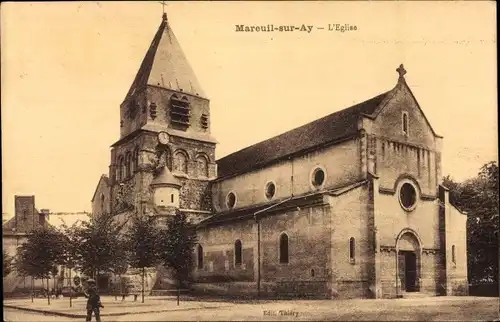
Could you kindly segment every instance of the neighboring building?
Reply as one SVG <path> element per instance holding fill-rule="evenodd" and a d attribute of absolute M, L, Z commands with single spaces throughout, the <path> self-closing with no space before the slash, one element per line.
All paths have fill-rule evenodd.
<path fill-rule="evenodd" d="M 103 174 L 100 178 L 93 196 L 91 201 L 92 207 L 92 213 L 98 215 L 105 213 L 110 213 L 110 193 L 109 180 L 107 176 Z"/>
<path fill-rule="evenodd" d="M 11 257 L 15 257 L 17 253 L 17 247 L 26 241 L 27 237 L 32 230 L 41 226 L 49 225 L 47 218 L 49 210 L 45 209 L 39 211 L 35 207 L 35 196 L 15 196 L 15 215 L 2 225 L 2 236 L 3 248 Z M 31 278 L 19 276 L 14 269 L 9 275 L 3 278 L 3 289 L 4 293 L 10 293 L 24 290 L 31 289 Z M 35 288 L 42 288 L 42 280 L 34 280 Z"/>
<path fill-rule="evenodd" d="M 85 212 L 75 213 L 52 213 L 47 209 L 38 210 L 35 206 L 35 196 L 15 196 L 15 216 L 7 221 L 3 224 L 3 247 L 11 257 L 15 257 L 17 253 L 17 248 L 25 242 L 33 229 L 42 226 L 48 226 L 59 227 L 63 224 L 70 226 L 76 223 L 89 220 L 89 214 Z M 8 276 L 3 279 L 4 287 L 4 293 L 27 292 L 31 289 L 31 278 L 19 276 L 14 269 Z M 75 276 L 79 275 L 74 270 L 70 273 L 68 269 L 64 269 L 59 265 L 59 270 L 61 275 L 70 276 Z M 39 289 L 46 286 L 41 280 L 34 280 L 34 288 Z M 55 287 L 54 281 L 50 279 L 49 288 Z"/>
<path fill-rule="evenodd" d="M 163 219 L 179 208 L 198 224 L 199 244 L 196 249 L 195 290 L 235 295 L 339 297 L 393 297 L 414 292 L 453 295 L 467 293 L 466 217 L 448 203 L 448 190 L 441 185 L 441 138 L 431 126 L 404 78 L 406 72 L 402 65 L 398 68 L 399 78 L 394 88 L 375 97 L 215 161 L 216 140 L 211 136 L 209 100 L 201 88 L 164 15 L 163 19 L 136 77 L 120 108 L 120 139 L 112 145 L 109 181 L 111 213 L 123 221 L 132 214 L 154 214 Z"/>

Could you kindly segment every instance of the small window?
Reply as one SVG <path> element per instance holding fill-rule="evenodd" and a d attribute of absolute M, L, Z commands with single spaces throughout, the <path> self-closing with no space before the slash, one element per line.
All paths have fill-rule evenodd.
<path fill-rule="evenodd" d="M 352 236 L 349 241 L 349 253 L 350 261 L 351 263 L 355 263 L 355 240 Z"/>
<path fill-rule="evenodd" d="M 402 117 L 402 128 L 403 134 L 408 135 L 408 114 L 407 112 L 403 112 Z"/>
<path fill-rule="evenodd" d="M 197 252 L 197 265 L 198 269 L 203 269 L 203 247 L 199 244 L 198 243 Z"/>
<path fill-rule="evenodd" d="M 235 206 L 236 200 L 236 195 L 232 192 L 230 192 L 227 196 L 226 201 L 226 205 L 231 209 Z"/>
<path fill-rule="evenodd" d="M 241 265 L 242 261 L 242 244 L 240 240 L 236 240 L 235 245 L 235 266 L 237 266 Z"/>
<path fill-rule="evenodd" d="M 118 160 L 117 173 L 117 181 L 121 181 L 124 177 L 123 166 L 123 157 L 120 156 Z"/>
<path fill-rule="evenodd" d="M 324 183 L 325 177 L 325 173 L 323 169 L 319 168 L 318 168 L 314 170 L 312 176 L 312 182 L 315 187 L 319 187 L 320 186 Z"/>
<path fill-rule="evenodd" d="M 274 197 L 276 188 L 275 189 L 275 184 L 272 182 L 268 182 L 266 186 L 266 190 L 265 194 L 267 199 L 270 200 Z"/>
<path fill-rule="evenodd" d="M 456 249 L 454 244 L 452 247 L 452 261 L 455 265 L 456 263 Z"/>
<path fill-rule="evenodd" d="M 281 234 L 279 243 L 279 260 L 281 264 L 287 264 L 289 261 L 289 251 L 288 238 L 287 234 L 283 233 L 284 234 Z"/>
<path fill-rule="evenodd" d="M 202 128 L 207 129 L 208 127 L 208 115 L 206 114 L 202 114 L 201 119 L 201 124 Z"/>
<path fill-rule="evenodd" d="M 413 209 L 416 204 L 416 191 L 413 185 L 409 183 L 404 183 L 401 188 L 400 190 L 399 199 L 400 197 L 400 202 L 404 209 L 409 211 Z"/>
<path fill-rule="evenodd" d="M 313 277 L 315 276 L 315 270 L 313 269 L 312 268 L 310 273 L 312 278 Z"/>
<path fill-rule="evenodd" d="M 125 178 L 128 178 L 133 175 L 131 174 L 133 173 L 132 168 L 133 164 L 130 152 L 126 154 L 126 163 L 125 174 Z"/>
<path fill-rule="evenodd" d="M 171 203 L 174 203 L 174 194 L 171 194 Z"/>
<path fill-rule="evenodd" d="M 133 170 L 134 172 L 138 171 L 139 167 L 139 150 L 137 147 L 134 152 L 133 161 Z"/>
<path fill-rule="evenodd" d="M 105 198 L 104 194 L 101 194 L 101 214 L 103 214 L 105 210 Z"/>

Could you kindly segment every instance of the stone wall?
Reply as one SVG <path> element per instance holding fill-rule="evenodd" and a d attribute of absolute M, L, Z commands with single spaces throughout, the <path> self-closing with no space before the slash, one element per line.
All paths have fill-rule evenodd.
<path fill-rule="evenodd" d="M 228 211 L 226 200 L 228 193 L 233 192 L 236 196 L 236 202 L 234 209 L 242 208 L 253 205 L 269 202 L 266 196 L 266 184 L 273 181 L 276 188 L 273 200 L 277 200 L 294 195 L 300 195 L 320 189 L 327 189 L 342 186 L 349 183 L 358 181 L 361 176 L 361 170 L 359 154 L 359 139 L 352 139 L 342 143 L 305 154 L 288 161 L 284 161 L 234 177 L 215 182 L 212 189 L 215 211 Z M 325 171 L 325 182 L 321 187 L 317 188 L 312 185 L 312 173 L 318 166 Z"/>
<path fill-rule="evenodd" d="M 452 295 L 457 296 L 468 295 L 467 260 L 467 251 L 466 226 L 467 216 L 463 214 L 450 204 L 448 204 L 447 211 L 448 209 L 446 236 L 446 260 L 448 288 L 447 295 Z"/>
<path fill-rule="evenodd" d="M 329 240 L 332 265 L 332 280 L 335 296 L 341 298 L 367 297 L 369 294 L 370 281 L 373 273 L 372 238 L 370 226 L 370 218 L 367 207 L 370 202 L 369 185 L 364 185 L 345 193 L 337 197 L 330 197 L 329 201 L 331 205 L 331 217 L 332 225 L 331 240 Z M 352 239 L 353 252 L 351 255 L 351 237 Z"/>
<path fill-rule="evenodd" d="M 273 214 L 260 219 L 261 253 L 261 295 L 275 297 L 303 296 L 326 297 L 330 296 L 329 284 L 330 258 L 325 248 L 330 239 L 330 218 L 329 207 L 325 205 L 292 210 Z M 257 255 L 257 223 L 252 219 L 229 223 L 219 226 L 200 228 L 198 232 L 199 242 L 203 249 L 203 268 L 195 269 L 195 278 L 198 290 L 202 290 L 225 294 L 256 295 L 258 268 Z M 282 233 L 287 234 L 289 239 L 289 263 L 280 263 L 279 256 L 279 241 Z M 235 265 L 235 240 L 241 241 L 242 249 L 242 265 Z"/>

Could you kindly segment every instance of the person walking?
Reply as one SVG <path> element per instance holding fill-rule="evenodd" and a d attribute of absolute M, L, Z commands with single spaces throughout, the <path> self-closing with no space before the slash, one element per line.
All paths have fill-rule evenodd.
<path fill-rule="evenodd" d="M 87 309 L 87 314 L 86 321 L 89 322 L 92 320 L 92 313 L 94 313 L 97 322 L 100 322 L 100 308 L 104 308 L 104 307 L 101 302 L 99 294 L 98 294 L 96 285 L 94 280 L 91 279 L 87 281 L 88 285 L 88 293 L 84 296 L 88 298 L 86 309 Z"/>

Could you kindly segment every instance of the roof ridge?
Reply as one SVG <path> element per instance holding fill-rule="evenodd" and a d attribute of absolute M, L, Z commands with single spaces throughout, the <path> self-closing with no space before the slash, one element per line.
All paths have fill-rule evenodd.
<path fill-rule="evenodd" d="M 326 115 L 319 118 L 286 131 L 282 133 L 267 139 L 258 142 L 227 155 L 217 160 L 217 162 L 229 157 L 240 152 L 247 150 L 265 142 L 278 138 L 285 135 L 303 128 L 331 117 L 339 114 L 343 112 L 347 112 L 361 105 L 388 94 L 392 91 L 392 89 L 385 92 L 372 97 L 372 98 L 362 101 L 353 105 L 337 111 Z"/>

